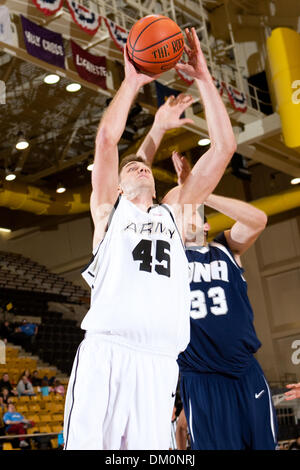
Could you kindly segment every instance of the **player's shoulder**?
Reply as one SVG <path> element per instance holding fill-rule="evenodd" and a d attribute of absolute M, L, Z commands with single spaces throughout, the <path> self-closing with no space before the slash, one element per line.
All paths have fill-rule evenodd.
<path fill-rule="evenodd" d="M 209 244 L 209 246 L 211 250 L 215 250 L 227 260 L 228 260 L 241 271 L 244 271 L 242 267 L 239 264 L 237 260 L 235 255 L 231 249 L 228 243 L 224 232 L 220 232 Z"/>

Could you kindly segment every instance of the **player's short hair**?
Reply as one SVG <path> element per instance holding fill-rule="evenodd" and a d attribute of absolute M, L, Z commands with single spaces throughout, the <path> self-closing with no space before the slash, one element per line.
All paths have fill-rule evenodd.
<path fill-rule="evenodd" d="M 150 167 L 145 161 L 142 157 L 140 157 L 135 154 L 129 154 L 122 159 L 119 165 L 119 175 L 124 167 L 129 163 L 132 162 L 140 162 L 144 164 L 148 167 L 150 168 Z"/>

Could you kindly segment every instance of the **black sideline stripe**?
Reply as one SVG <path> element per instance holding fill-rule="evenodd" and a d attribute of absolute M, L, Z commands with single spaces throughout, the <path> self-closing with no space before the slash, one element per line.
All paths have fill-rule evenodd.
<path fill-rule="evenodd" d="M 99 244 L 97 252 L 93 255 L 92 256 L 88 264 L 83 268 L 82 268 L 80 272 L 81 274 L 87 270 L 94 260 L 97 255 L 101 245 L 104 239 L 112 220 L 114 214 L 117 208 L 120 201 L 120 197 L 122 196 L 118 196 L 118 199 L 117 199 L 111 212 L 108 220 L 104 236 L 102 240 Z M 91 272 L 88 271 L 88 275 L 89 273 L 92 277 L 96 277 L 92 275 Z"/>
<path fill-rule="evenodd" d="M 72 389 L 72 403 L 71 408 L 69 413 L 67 429 L 66 437 L 65 450 L 67 450 L 67 445 L 68 441 L 70 424 L 71 416 L 73 410 L 74 404 L 74 393 L 77 376 L 77 373 L 79 361 L 79 356 L 80 350 L 82 343 L 81 343 L 78 349 L 77 354 L 77 359 L 76 364 L 75 375 L 73 384 Z"/>
<path fill-rule="evenodd" d="M 168 207 L 164 204 L 158 204 L 159 207 L 163 207 L 169 214 L 171 218 L 178 233 L 182 246 L 184 250 L 184 252 L 186 251 L 185 248 L 182 238 L 181 234 L 180 233 L 174 217 L 172 213 Z M 151 207 L 155 207 L 157 206 L 153 206 Z"/>

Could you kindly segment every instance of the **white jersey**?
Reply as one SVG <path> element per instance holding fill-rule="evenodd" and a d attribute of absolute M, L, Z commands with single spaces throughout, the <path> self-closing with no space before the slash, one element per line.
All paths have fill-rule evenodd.
<path fill-rule="evenodd" d="M 92 289 L 90 308 L 82 322 L 81 328 L 89 332 L 105 334 L 121 343 L 126 343 L 158 353 L 177 357 L 178 353 L 184 350 L 189 342 L 190 324 L 189 314 L 190 306 L 190 292 L 187 260 L 183 244 L 170 207 L 166 205 L 154 205 L 145 212 L 121 195 L 117 202 L 104 238 L 95 249 L 90 263 L 81 273 Z"/>

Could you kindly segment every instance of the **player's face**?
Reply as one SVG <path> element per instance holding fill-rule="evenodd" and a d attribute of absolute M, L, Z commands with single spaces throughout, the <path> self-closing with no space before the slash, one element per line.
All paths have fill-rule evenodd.
<path fill-rule="evenodd" d="M 155 184 L 152 172 L 148 166 L 141 162 L 133 161 L 124 166 L 121 172 L 120 177 L 120 181 L 119 186 L 121 191 L 125 194 L 139 193 L 139 191 L 146 188 L 151 190 L 153 198 L 155 195 Z"/>
<path fill-rule="evenodd" d="M 210 230 L 210 226 L 208 222 L 203 222 L 201 217 L 197 210 L 193 207 L 192 217 L 187 221 L 186 228 L 186 240 L 190 242 L 199 243 L 199 244 L 206 243 L 208 232 Z"/>

